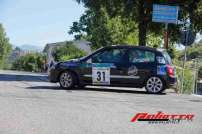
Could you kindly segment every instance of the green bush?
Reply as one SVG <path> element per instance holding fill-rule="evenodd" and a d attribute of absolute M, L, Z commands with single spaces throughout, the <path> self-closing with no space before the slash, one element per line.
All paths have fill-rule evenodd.
<path fill-rule="evenodd" d="M 188 94 L 192 93 L 194 81 L 193 74 L 191 70 L 186 68 L 184 72 L 184 76 L 183 87 L 182 93 L 184 93 Z M 178 80 L 177 89 L 179 93 L 180 88 L 181 90 L 182 78 L 182 69 L 176 68 L 177 76 Z"/>
<path fill-rule="evenodd" d="M 71 42 L 67 42 L 65 46 L 58 46 L 53 53 L 53 58 L 54 56 L 55 61 L 65 61 L 71 59 L 79 58 L 85 56 L 86 54 L 87 53 L 73 45 Z"/>
<path fill-rule="evenodd" d="M 31 54 L 27 54 L 18 58 L 14 63 L 13 61 L 12 68 L 13 70 L 28 71 L 37 72 L 41 72 L 43 69 L 45 57 L 41 54 L 37 53 L 33 53 Z"/>
<path fill-rule="evenodd" d="M 177 57 L 177 52 L 175 48 L 173 47 L 175 46 L 170 46 L 167 51 L 171 58 L 174 59 Z"/>
<path fill-rule="evenodd" d="M 202 45 L 194 45 L 196 46 L 187 47 L 187 60 L 196 59 L 194 58 L 202 57 Z M 183 58 L 184 56 L 184 51 L 181 51 L 181 53 L 179 57 L 179 58 Z"/>

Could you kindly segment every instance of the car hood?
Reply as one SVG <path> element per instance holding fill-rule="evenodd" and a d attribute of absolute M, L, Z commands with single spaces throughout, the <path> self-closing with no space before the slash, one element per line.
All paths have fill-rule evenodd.
<path fill-rule="evenodd" d="M 80 63 L 80 59 L 72 59 L 67 61 L 61 62 L 59 62 L 58 65 L 62 66 L 71 67 L 76 66 Z"/>
<path fill-rule="evenodd" d="M 66 63 L 77 63 L 81 60 L 79 58 L 77 59 L 73 59 L 63 62 Z"/>

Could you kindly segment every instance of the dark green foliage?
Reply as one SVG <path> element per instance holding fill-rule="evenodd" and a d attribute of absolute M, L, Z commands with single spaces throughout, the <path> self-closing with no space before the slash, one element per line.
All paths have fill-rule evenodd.
<path fill-rule="evenodd" d="M 29 53 L 31 54 L 27 54 L 18 58 L 14 63 L 13 61 L 12 68 L 14 70 L 28 71 L 37 72 L 42 72 L 44 68 L 45 60 L 45 59 L 44 55 L 37 53 Z"/>
<path fill-rule="evenodd" d="M 168 50 L 167 51 L 172 59 L 178 58 L 177 57 L 177 52 L 174 46 L 169 46 Z"/>
<path fill-rule="evenodd" d="M 62 46 L 58 46 L 54 51 L 53 54 L 55 61 L 66 61 L 66 60 L 78 58 L 82 57 L 86 55 L 86 54 L 87 53 L 82 50 L 74 46 L 71 42 L 67 42 L 66 45 Z"/>
<path fill-rule="evenodd" d="M 187 55 L 187 57 L 190 61 L 190 59 L 194 59 L 200 57 L 202 57 L 202 44 L 198 44 L 200 45 L 196 45 L 192 47 L 188 48 Z"/>
<path fill-rule="evenodd" d="M 74 34 L 76 40 L 77 39 L 85 39 L 91 42 L 92 44 L 93 49 L 105 46 L 116 44 L 137 44 L 138 40 L 137 35 L 137 25 L 130 19 L 124 19 L 119 16 L 118 16 L 111 18 L 110 17 L 107 12 L 105 8 L 101 8 L 100 10 L 95 12 L 89 9 L 81 16 L 79 22 L 74 22 L 69 32 L 70 34 Z"/>
<path fill-rule="evenodd" d="M 104 8 L 109 19 L 111 19 L 118 17 L 122 20 L 126 19 L 132 21 L 137 25 L 135 35 L 136 38 L 138 33 L 139 40 L 138 45 L 146 45 L 147 40 L 146 37 L 148 38 L 147 34 L 154 33 L 157 35 L 161 35 L 163 31 L 164 25 L 162 24 L 152 22 L 152 4 L 154 3 L 172 5 L 176 5 L 180 6 L 179 19 L 183 19 L 188 17 L 192 23 L 191 28 L 196 32 L 201 32 L 202 27 L 202 23 L 200 23 L 202 19 L 202 0 L 177 0 L 173 1 L 165 0 L 75 0 L 79 3 L 83 3 L 87 10 L 91 12 L 91 14 L 89 17 L 86 13 L 81 17 L 79 22 L 74 23 L 70 33 L 77 33 L 76 36 L 80 38 L 83 33 L 82 31 L 86 32 L 85 36 L 90 37 L 91 41 L 96 41 L 100 38 L 93 38 L 95 34 L 89 34 L 88 31 L 96 27 L 90 27 L 92 26 L 87 24 L 95 23 L 97 28 L 96 34 L 102 34 L 100 35 L 101 39 L 105 39 L 103 43 L 101 42 L 100 46 L 107 43 L 111 43 L 109 31 L 105 29 L 106 19 L 101 12 Z M 177 42 L 179 39 L 179 31 L 182 26 L 171 24 L 170 23 L 169 28 L 170 42 Z M 88 18 L 87 21 L 81 21 L 84 18 Z M 85 25 L 83 28 L 83 22 L 88 25 Z M 127 27 L 130 29 L 131 24 Z M 131 33 L 130 32 L 126 33 L 126 35 Z M 124 25 L 128 23 L 122 23 Z M 122 38 L 119 35 L 118 38 Z M 107 39 L 110 42 L 106 42 Z M 109 29 L 110 31 L 114 29 Z M 100 43 L 100 40 L 97 42 Z"/>

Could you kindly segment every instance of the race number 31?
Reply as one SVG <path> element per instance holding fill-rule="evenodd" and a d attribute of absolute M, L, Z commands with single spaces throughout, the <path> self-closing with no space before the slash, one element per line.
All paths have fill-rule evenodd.
<path fill-rule="evenodd" d="M 110 85 L 110 68 L 108 67 L 93 67 L 92 70 L 92 78 L 93 84 L 98 85 Z"/>

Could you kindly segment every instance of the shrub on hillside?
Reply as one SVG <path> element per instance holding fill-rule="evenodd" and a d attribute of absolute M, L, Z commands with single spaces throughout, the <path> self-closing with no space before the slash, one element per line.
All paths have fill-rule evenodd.
<path fill-rule="evenodd" d="M 41 72 L 43 70 L 44 66 L 44 59 L 45 59 L 43 55 L 38 53 L 34 53 L 30 54 L 27 54 L 18 58 L 17 60 L 13 62 L 12 67 L 13 70 L 28 71 L 37 72 Z"/>
<path fill-rule="evenodd" d="M 193 73 L 190 69 L 186 68 L 184 72 L 183 88 L 184 89 L 180 92 L 185 93 L 189 94 L 192 93 L 193 89 L 194 80 Z M 176 68 L 178 82 L 177 84 L 177 88 L 178 92 L 180 91 L 182 82 L 182 69 L 180 68 Z"/>
<path fill-rule="evenodd" d="M 71 59 L 79 58 L 85 56 L 86 54 L 87 53 L 73 45 L 71 42 L 67 42 L 65 46 L 58 46 L 53 53 L 53 58 L 54 56 L 55 61 L 65 61 Z"/>

